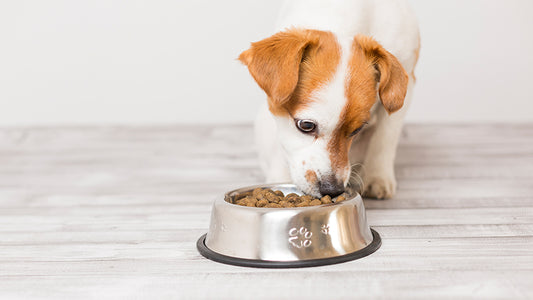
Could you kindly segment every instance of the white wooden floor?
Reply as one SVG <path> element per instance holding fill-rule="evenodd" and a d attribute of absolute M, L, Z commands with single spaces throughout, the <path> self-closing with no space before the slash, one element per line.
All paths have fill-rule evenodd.
<path fill-rule="evenodd" d="M 0 299 L 37 298 L 87 299 L 124 298 L 132 299 L 197 298 L 215 299 L 262 298 L 282 299 L 417 298 L 482 298 L 533 299 L 533 124 L 527 125 L 408 125 L 405 129 L 397 158 L 398 193 L 395 199 L 385 201 L 365 200 L 369 222 L 382 235 L 383 247 L 372 255 L 356 261 L 324 267 L 281 270 L 255 269 L 219 264 L 200 257 L 195 248 L 196 239 L 207 230 L 212 200 L 226 190 L 261 182 L 262 178 L 251 143 L 253 130 L 248 126 L 189 127 L 59 128 L 0 129 Z"/>

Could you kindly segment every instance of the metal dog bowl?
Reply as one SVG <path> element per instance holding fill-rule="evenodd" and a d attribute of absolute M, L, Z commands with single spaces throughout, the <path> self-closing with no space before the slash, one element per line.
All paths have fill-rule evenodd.
<path fill-rule="evenodd" d="M 235 195 L 253 190 L 258 187 L 280 190 L 285 194 L 291 193 L 302 194 L 293 184 L 279 184 L 247 187 L 231 191 L 216 199 L 213 205 L 209 231 L 198 239 L 197 246 L 200 253 L 208 259 L 223 263 L 242 266 L 272 268 L 307 267 L 339 263 L 364 257 L 376 251 L 381 245 L 380 235 L 370 228 L 367 222 L 362 199 L 359 194 L 349 195 L 345 201 L 317 206 L 293 208 L 266 208 L 239 206 L 225 201 L 225 199 L 232 201 Z"/>

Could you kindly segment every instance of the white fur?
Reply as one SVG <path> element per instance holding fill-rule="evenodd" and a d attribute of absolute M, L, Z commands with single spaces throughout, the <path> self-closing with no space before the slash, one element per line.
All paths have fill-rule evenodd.
<path fill-rule="evenodd" d="M 288 0 L 283 7 L 277 27 L 278 31 L 293 27 L 331 31 L 336 35 L 342 50 L 342 58 L 333 80 L 327 85 L 313 94 L 314 102 L 307 108 L 299 112 L 297 118 L 315 120 L 319 125 L 319 136 L 316 140 L 311 136 L 303 134 L 296 129 L 293 120 L 285 117 L 273 117 L 268 111 L 266 103 L 262 108 L 256 121 L 256 140 L 262 167 L 269 182 L 293 181 L 305 192 L 315 195 L 319 195 L 318 187 L 310 185 L 305 179 L 305 171 L 310 170 L 316 171 L 318 177 L 331 173 L 331 163 L 327 146 L 333 131 L 339 121 L 339 116 L 347 101 L 344 95 L 344 85 L 350 46 L 354 36 L 360 34 L 371 36 L 375 39 L 387 50 L 397 57 L 409 74 L 413 71 L 416 60 L 415 52 L 418 47 L 418 24 L 406 0 Z M 362 162 L 364 166 L 364 179 L 369 195 L 381 198 L 392 196 L 396 187 L 393 168 L 396 149 L 405 114 L 411 98 L 413 83 L 410 82 L 404 106 L 401 110 L 389 116 L 383 107 L 379 104 L 374 105 L 372 112 L 372 135 L 362 141 L 359 138 L 355 140 L 350 153 L 350 162 Z M 346 166 L 343 174 L 335 174 L 338 179 L 348 183 L 350 167 Z"/>

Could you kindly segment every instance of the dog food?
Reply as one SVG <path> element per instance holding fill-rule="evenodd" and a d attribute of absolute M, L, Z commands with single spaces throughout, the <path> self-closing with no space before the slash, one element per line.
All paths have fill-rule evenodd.
<path fill-rule="evenodd" d="M 344 194 L 341 195 L 333 199 L 328 195 L 324 196 L 321 198 L 315 198 L 309 195 L 304 195 L 300 196 L 294 193 L 292 193 L 285 195 L 279 190 L 257 188 L 252 191 L 239 194 L 234 197 L 233 204 L 244 206 L 253 207 L 278 208 L 303 207 L 314 206 L 336 202 L 340 202 L 346 199 Z"/>

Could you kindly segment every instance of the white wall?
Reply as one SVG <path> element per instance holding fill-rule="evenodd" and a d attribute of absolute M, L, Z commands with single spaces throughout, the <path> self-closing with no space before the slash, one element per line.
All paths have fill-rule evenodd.
<path fill-rule="evenodd" d="M 261 1 L 234 0 L 224 1 L 139 0 L 133 1 L 96 0 L 89 1 L 20 0 L 0 2 L 0 126 L 18 125 L 160 123 L 235 122 L 250 121 L 264 96 L 246 71 L 235 59 L 249 44 L 270 34 L 281 0 Z M 459 0 L 439 1 L 413 0 L 413 5 L 419 16 L 423 43 L 421 57 L 417 71 L 418 83 L 413 104 L 408 117 L 409 121 L 443 122 L 500 121 L 533 121 L 533 97 L 530 92 L 533 78 L 533 0 Z"/>
<path fill-rule="evenodd" d="M 410 121 L 439 122 L 443 121 L 460 122 L 493 121 L 533 121 L 533 96 L 530 88 L 533 78 L 533 0 L 458 0 L 436 1 L 418 0 L 413 2 L 421 26 L 422 50 L 417 72 L 418 82 L 415 93 L 415 99 L 408 116 Z"/>

